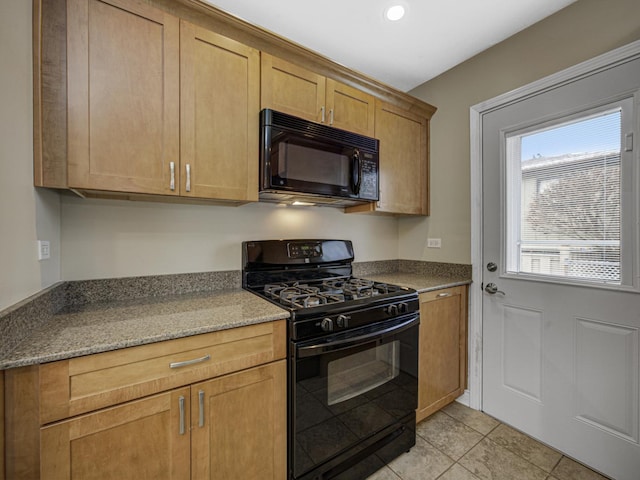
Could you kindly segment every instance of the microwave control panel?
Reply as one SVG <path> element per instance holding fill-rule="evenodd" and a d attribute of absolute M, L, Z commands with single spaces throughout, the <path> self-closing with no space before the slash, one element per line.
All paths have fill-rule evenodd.
<path fill-rule="evenodd" d="M 378 200 L 378 162 L 373 160 L 366 160 L 366 153 L 363 158 L 361 167 L 362 175 L 361 184 L 359 194 L 360 198 L 368 200 Z"/>

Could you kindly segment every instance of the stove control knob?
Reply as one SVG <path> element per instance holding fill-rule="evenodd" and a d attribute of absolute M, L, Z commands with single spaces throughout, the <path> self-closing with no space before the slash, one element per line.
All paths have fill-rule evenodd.
<path fill-rule="evenodd" d="M 407 313 L 408 309 L 408 304 L 403 302 L 398 305 L 399 314 L 400 313 L 402 314 Z"/>
<path fill-rule="evenodd" d="M 334 327 L 332 318 L 325 318 L 321 321 L 320 325 L 323 331 L 328 332 L 333 331 Z"/>
<path fill-rule="evenodd" d="M 345 315 L 339 315 L 336 319 L 337 326 L 341 328 L 347 328 L 349 327 L 348 322 L 349 324 L 350 317 Z"/>
<path fill-rule="evenodd" d="M 398 307 L 395 305 L 390 305 L 387 309 L 387 311 L 388 315 L 393 316 L 397 315 L 398 313 Z"/>

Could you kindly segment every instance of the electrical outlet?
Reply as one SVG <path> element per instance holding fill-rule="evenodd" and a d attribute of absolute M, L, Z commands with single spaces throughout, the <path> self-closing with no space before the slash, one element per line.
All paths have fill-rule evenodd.
<path fill-rule="evenodd" d="M 428 238 L 427 241 L 427 247 L 430 248 L 441 248 L 441 239 L 439 238 Z"/>
<path fill-rule="evenodd" d="M 50 242 L 48 241 L 43 241 L 39 240 L 38 243 L 38 260 L 43 260 L 50 259 Z"/>

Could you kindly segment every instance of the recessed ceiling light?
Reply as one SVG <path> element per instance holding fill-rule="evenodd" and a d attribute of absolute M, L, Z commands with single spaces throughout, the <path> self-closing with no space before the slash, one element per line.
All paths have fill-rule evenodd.
<path fill-rule="evenodd" d="M 397 21 L 401 19 L 405 14 L 405 10 L 404 6 L 400 5 L 395 5 L 386 9 L 385 16 L 388 20 L 393 21 Z"/>

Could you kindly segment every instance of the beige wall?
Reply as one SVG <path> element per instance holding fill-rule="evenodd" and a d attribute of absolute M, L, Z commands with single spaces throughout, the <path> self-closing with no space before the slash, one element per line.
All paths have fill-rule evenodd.
<path fill-rule="evenodd" d="M 341 210 L 327 207 L 280 207 L 270 204 L 251 204 L 238 207 L 181 205 L 107 200 L 94 200 L 62 197 L 62 252 L 63 260 L 62 277 L 67 280 L 205 271 L 236 270 L 241 269 L 241 242 L 247 240 L 282 238 L 336 238 L 353 240 L 357 261 L 382 260 L 398 258 L 398 222 L 394 218 L 344 214 Z"/>
<path fill-rule="evenodd" d="M 26 0 L 1 0 L 0 5 L 0 259 L 0 310 L 58 281 L 60 277 L 60 203 L 57 193 L 35 190 L 33 186 L 32 111 L 31 19 L 31 2 Z M 51 241 L 52 259 L 41 262 L 37 260 L 37 239 Z"/>
<path fill-rule="evenodd" d="M 464 263 L 471 263 L 470 214 L 469 108 L 474 105 L 636 40 L 640 39 L 640 0 L 579 0 L 568 7 L 409 92 L 438 107 L 431 126 L 431 217 L 424 219 L 404 219 L 399 222 L 399 258 Z M 427 237 L 442 238 L 442 249 L 426 249 Z"/>

